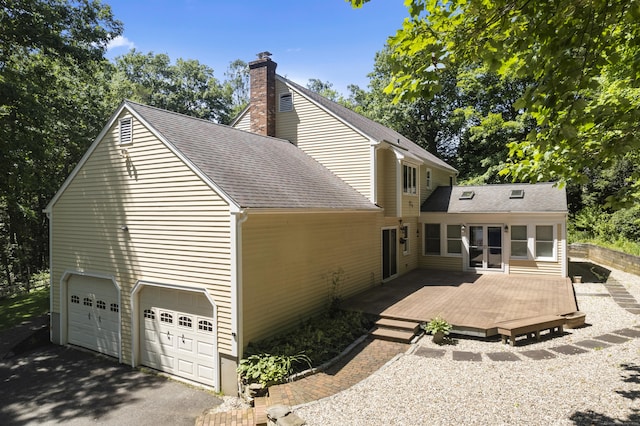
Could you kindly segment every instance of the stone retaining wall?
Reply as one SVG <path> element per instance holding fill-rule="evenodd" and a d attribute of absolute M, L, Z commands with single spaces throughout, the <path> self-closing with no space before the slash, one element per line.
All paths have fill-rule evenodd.
<path fill-rule="evenodd" d="M 587 258 L 601 264 L 608 266 L 627 272 L 640 275 L 640 257 L 627 254 L 621 252 L 587 243 L 573 243 L 569 245 L 569 257 Z"/>

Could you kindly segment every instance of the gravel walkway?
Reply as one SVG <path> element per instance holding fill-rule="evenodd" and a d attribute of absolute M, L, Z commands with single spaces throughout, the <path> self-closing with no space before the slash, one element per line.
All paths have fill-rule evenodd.
<path fill-rule="evenodd" d="M 544 350 L 583 341 L 622 329 L 640 325 L 640 316 L 628 312 L 613 301 L 603 284 L 585 283 L 575 285 L 580 310 L 586 313 L 587 327 L 566 331 L 564 336 L 512 347 L 496 341 L 485 341 L 462 338 L 443 346 L 434 345 L 429 337 L 421 339 L 411 350 L 373 375 L 349 389 L 319 401 L 295 408 L 295 412 L 310 425 L 453 425 L 505 425 L 522 424 L 547 425 L 640 424 L 640 338 L 632 338 L 622 343 L 602 344 L 581 354 L 567 355 L 555 352 L 553 359 L 535 360 L 522 355 L 525 351 Z M 628 292 L 640 301 L 640 277 L 612 269 L 611 278 L 624 285 Z M 481 362 L 453 360 L 453 353 L 464 351 L 481 354 Z M 511 353 L 505 356 L 517 361 L 495 361 L 486 354 Z M 423 356 L 430 349 L 444 349 L 445 353 L 435 358 Z"/>

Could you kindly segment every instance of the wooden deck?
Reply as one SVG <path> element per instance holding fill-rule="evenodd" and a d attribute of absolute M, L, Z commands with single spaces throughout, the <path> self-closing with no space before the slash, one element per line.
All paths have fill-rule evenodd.
<path fill-rule="evenodd" d="M 384 318 L 403 319 L 424 322 L 439 315 L 453 325 L 453 332 L 476 336 L 492 336 L 497 334 L 497 323 L 524 318 L 546 315 L 563 315 L 578 311 L 571 282 L 566 278 L 531 275 L 525 276 L 502 274 L 476 274 L 418 269 L 387 283 L 345 300 L 342 304 L 344 308 L 377 315 Z"/>

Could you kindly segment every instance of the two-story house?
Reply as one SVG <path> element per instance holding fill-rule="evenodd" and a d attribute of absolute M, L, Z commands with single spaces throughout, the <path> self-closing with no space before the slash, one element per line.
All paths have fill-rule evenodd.
<path fill-rule="evenodd" d="M 480 225 L 492 237 L 498 224 L 501 231 L 500 250 L 506 249 L 507 226 L 525 226 L 524 239 L 511 240 L 511 254 L 517 254 L 522 272 L 539 270 L 539 259 L 526 253 L 539 247 L 556 254 L 556 262 L 562 263 L 563 220 L 548 216 L 543 225 L 555 224 L 538 235 L 535 211 L 515 221 L 509 210 L 485 223 L 484 212 L 431 211 L 433 196 L 444 205 L 441 187 L 454 189 L 456 170 L 396 132 L 352 112 L 274 73 L 277 65 L 266 56 L 251 63 L 251 102 L 232 128 L 124 100 L 46 208 L 50 222 L 51 266 L 51 339 L 58 344 L 74 344 L 115 357 L 133 366 L 143 365 L 235 395 L 237 388 L 236 368 L 249 341 L 271 336 L 324 309 L 333 296 L 348 297 L 421 266 L 465 269 L 470 257 L 478 260 L 478 245 L 469 245 L 468 233 Z M 510 255 L 503 255 L 500 268 L 487 268 L 509 273 Z M 339 294 L 333 294 L 331 277 L 340 272 Z M 457 239 L 460 253 L 449 252 L 456 245 L 452 223 L 461 229 Z"/>

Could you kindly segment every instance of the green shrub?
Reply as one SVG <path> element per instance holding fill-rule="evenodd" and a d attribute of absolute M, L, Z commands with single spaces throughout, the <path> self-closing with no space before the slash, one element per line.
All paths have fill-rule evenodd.
<path fill-rule="evenodd" d="M 261 355 L 253 355 L 247 358 L 241 360 L 240 364 L 237 370 L 240 375 L 246 383 L 259 383 L 266 387 L 285 382 L 287 378 L 294 372 L 294 366 L 301 364 L 306 364 L 309 368 L 311 365 L 309 358 L 303 354 L 299 354 L 291 356 L 281 355 L 259 354 Z"/>
<path fill-rule="evenodd" d="M 619 238 L 623 238 L 632 241 L 636 241 L 640 240 L 640 205 L 625 209 L 621 209 L 612 214 L 610 222 L 614 232 Z"/>
<path fill-rule="evenodd" d="M 261 365 L 254 368 L 263 371 L 270 371 L 271 365 L 285 362 L 280 357 L 284 357 L 297 362 L 291 362 L 292 371 L 284 376 L 301 371 L 307 367 L 305 363 L 295 358 L 303 356 L 305 361 L 314 366 L 319 366 L 337 356 L 350 344 L 356 339 L 367 332 L 373 324 L 372 320 L 361 313 L 357 312 L 337 311 L 332 313 L 327 312 L 321 315 L 302 322 L 296 329 L 256 342 L 250 342 L 245 353 L 246 358 L 241 361 L 240 365 L 249 363 Z M 265 375 L 265 380 L 279 375 L 271 372 Z M 242 374 L 246 370 L 238 371 Z M 281 371 L 280 366 L 276 371 Z"/>

